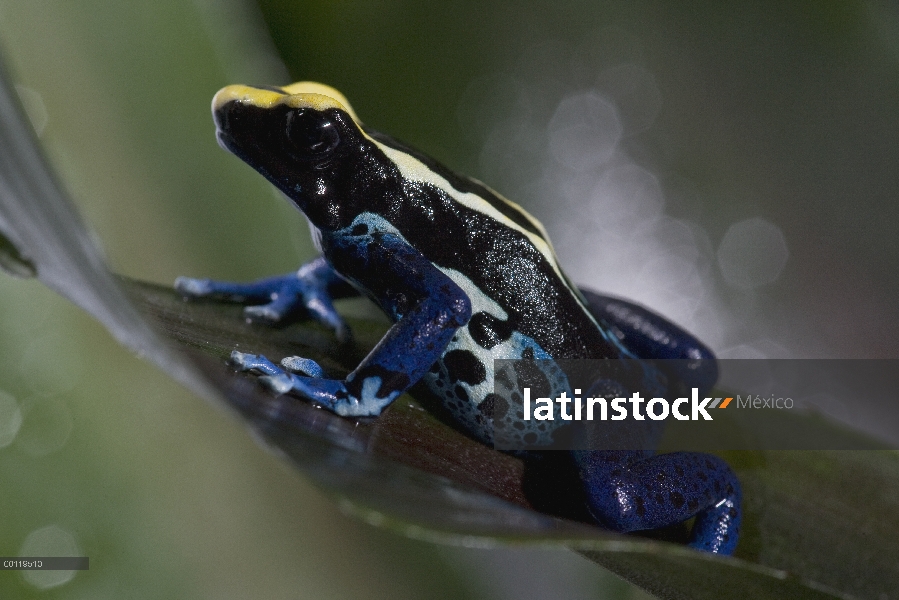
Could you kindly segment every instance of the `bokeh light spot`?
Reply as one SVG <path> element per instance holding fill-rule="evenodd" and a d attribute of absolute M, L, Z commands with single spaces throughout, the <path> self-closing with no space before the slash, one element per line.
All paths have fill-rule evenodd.
<path fill-rule="evenodd" d="M 776 281 L 785 267 L 789 254 L 784 236 L 780 228 L 768 221 L 755 217 L 732 224 L 725 234 L 717 253 L 719 267 L 725 280 L 733 286 L 743 289 L 753 289 Z"/>
<path fill-rule="evenodd" d="M 610 102 L 593 92 L 588 92 L 564 98 L 559 104 L 549 124 L 549 143 L 551 152 L 559 163 L 575 171 L 586 171 L 603 165 L 613 156 L 622 134 L 622 127 L 615 108 Z"/>
<path fill-rule="evenodd" d="M 65 557 L 80 556 L 80 550 L 74 537 L 71 533 L 56 525 L 50 525 L 32 531 L 26 538 L 19 552 L 19 556 L 26 557 Z M 26 570 L 21 572 L 24 579 L 30 584 L 39 589 L 47 589 L 60 586 L 67 583 L 73 579 L 76 572 L 72 570 Z"/>

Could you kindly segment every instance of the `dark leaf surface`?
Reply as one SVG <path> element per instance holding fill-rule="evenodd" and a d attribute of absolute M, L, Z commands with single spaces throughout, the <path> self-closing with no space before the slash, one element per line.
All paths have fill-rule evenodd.
<path fill-rule="evenodd" d="M 738 473 L 745 490 L 745 521 L 736 559 L 723 559 L 692 552 L 678 545 L 644 537 L 616 535 L 587 524 L 551 517 L 531 508 L 522 461 L 476 443 L 439 420 L 408 395 L 397 400 L 378 420 L 349 421 L 288 396 L 276 397 L 264 391 L 253 376 L 233 372 L 226 364 L 231 350 L 263 353 L 276 360 L 295 353 L 318 360 L 330 375 L 341 376 L 349 371 L 384 332 L 384 324 L 351 320 L 357 343 L 341 346 L 328 331 L 314 324 L 298 323 L 276 328 L 245 323 L 238 306 L 206 301 L 185 302 L 169 289 L 128 281 L 125 287 L 141 312 L 179 344 L 265 442 L 322 485 L 336 493 L 345 509 L 368 521 L 417 537 L 462 544 L 545 543 L 567 545 L 662 598 L 835 597 L 890 598 L 899 593 L 899 545 L 891 533 L 899 528 L 899 461 L 893 451 L 795 452 L 730 452 L 724 454 Z M 834 439 L 859 434 L 807 417 Z M 683 537 L 683 528 L 674 528 L 668 538 Z"/>

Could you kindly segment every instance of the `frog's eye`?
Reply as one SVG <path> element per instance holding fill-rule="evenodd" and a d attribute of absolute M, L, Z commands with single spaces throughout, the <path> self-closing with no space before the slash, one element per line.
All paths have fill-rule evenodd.
<path fill-rule="evenodd" d="M 305 158 L 316 158 L 325 156 L 336 148 L 340 142 L 340 135 L 334 122 L 325 115 L 317 111 L 303 109 L 289 113 L 287 120 L 287 137 L 301 156 Z"/>

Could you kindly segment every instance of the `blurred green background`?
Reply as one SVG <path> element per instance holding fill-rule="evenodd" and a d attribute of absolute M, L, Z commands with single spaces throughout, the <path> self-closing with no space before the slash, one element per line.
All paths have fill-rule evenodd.
<path fill-rule="evenodd" d="M 575 281 L 642 301 L 697 331 L 724 356 L 893 357 L 897 355 L 899 132 L 899 13 L 893 3 L 844 1 L 733 3 L 699 2 L 461 2 L 262 1 L 258 6 L 233 0 L 162 0 L 155 2 L 0 0 L 0 47 L 46 150 L 116 272 L 169 285 L 177 275 L 246 279 L 287 271 L 313 255 L 304 220 L 255 173 L 217 147 L 209 114 L 210 97 L 224 84 L 319 80 L 343 90 L 363 120 L 486 182 L 543 218 Z M 334 502 L 253 442 L 243 427 L 117 346 L 97 323 L 37 283 L 0 277 L 0 555 L 15 556 L 25 547 L 61 551 L 74 545 L 91 559 L 91 570 L 61 581 L 13 572 L 0 573 L 0 598 L 339 598 L 496 597 L 638 598 L 642 593 L 566 551 L 446 549 L 393 536 L 341 515 Z M 606 156 L 576 131 L 592 131 L 611 140 Z"/>

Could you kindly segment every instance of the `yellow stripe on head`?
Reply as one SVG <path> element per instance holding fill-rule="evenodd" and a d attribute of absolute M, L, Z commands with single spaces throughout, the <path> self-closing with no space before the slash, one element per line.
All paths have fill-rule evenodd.
<path fill-rule="evenodd" d="M 330 86 L 311 81 L 298 82 L 281 88 L 290 95 L 303 94 L 314 94 L 328 97 L 336 101 L 344 111 L 348 113 L 357 123 L 360 122 L 355 112 L 345 96 L 341 92 Z"/>
<path fill-rule="evenodd" d="M 321 111 L 331 108 L 336 108 L 347 113 L 359 124 L 359 119 L 344 95 L 337 90 L 329 86 L 314 82 L 298 82 L 282 88 L 284 94 L 268 89 L 242 85 L 233 85 L 225 87 L 214 96 L 212 103 L 213 112 L 230 101 L 235 101 L 268 109 L 276 105 L 281 104 L 295 108 L 310 108 Z"/>

